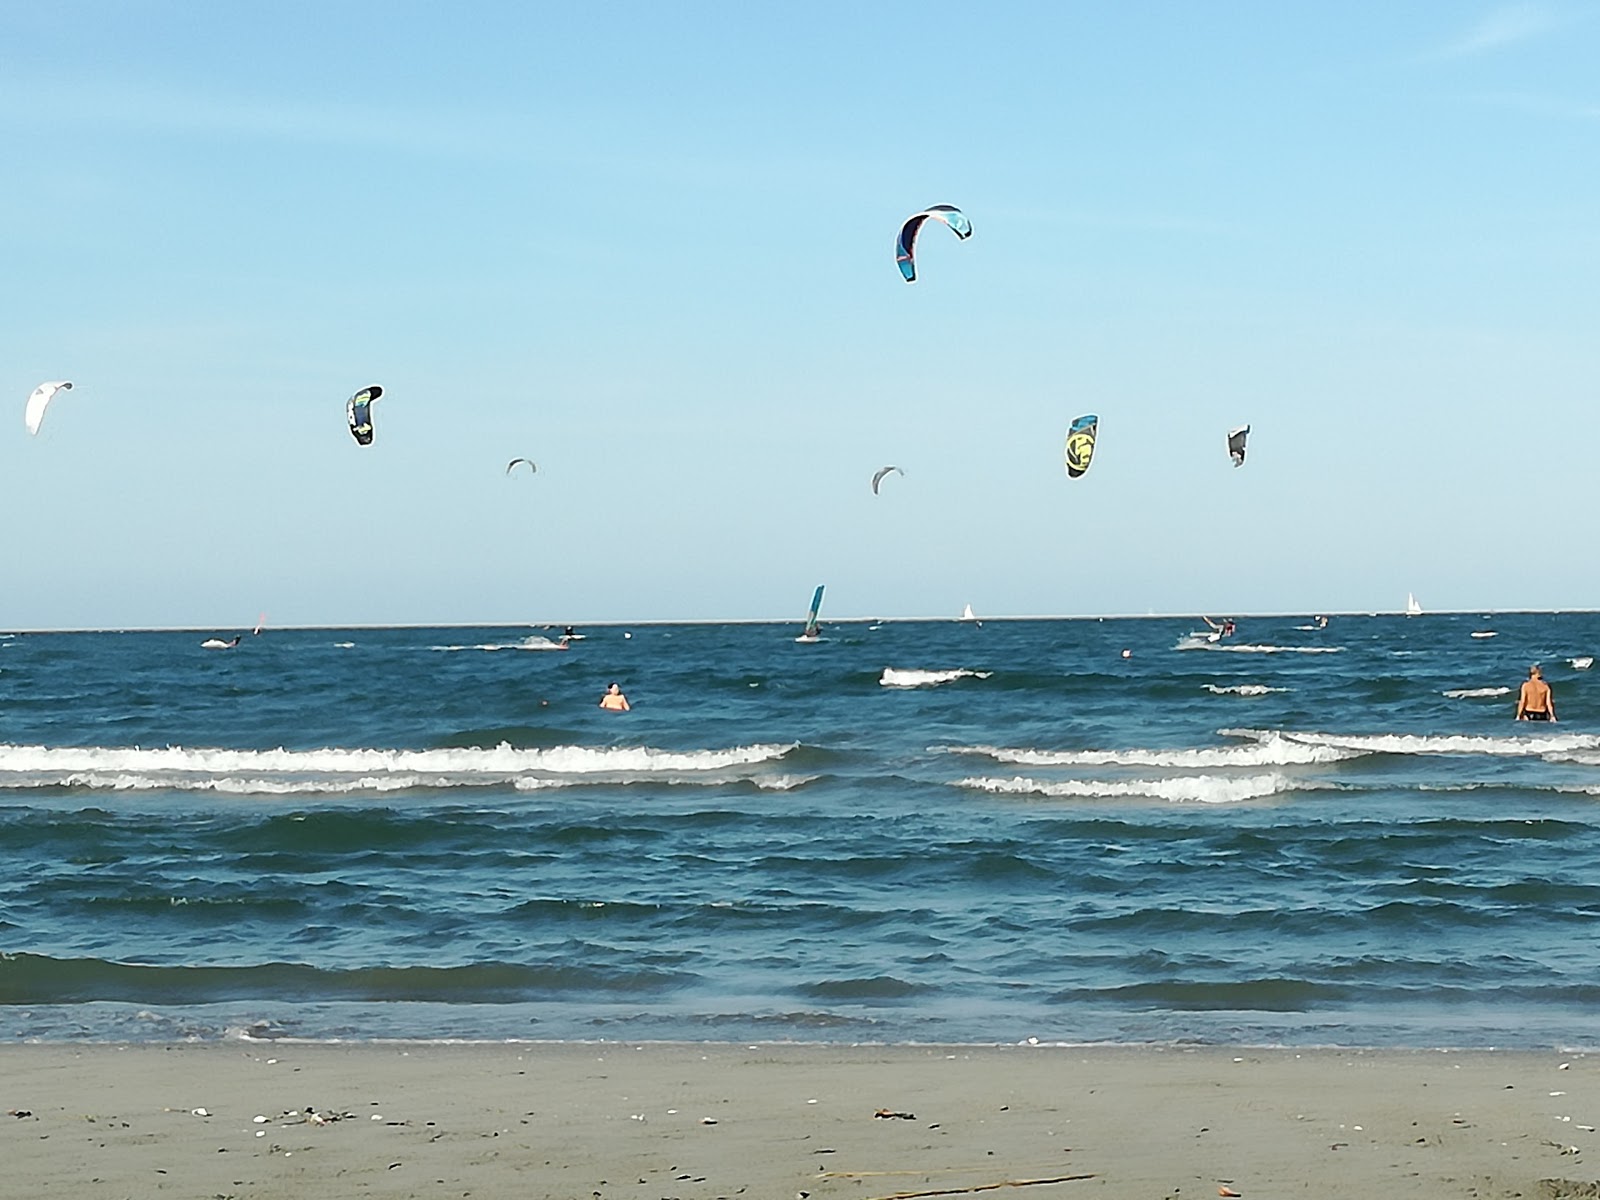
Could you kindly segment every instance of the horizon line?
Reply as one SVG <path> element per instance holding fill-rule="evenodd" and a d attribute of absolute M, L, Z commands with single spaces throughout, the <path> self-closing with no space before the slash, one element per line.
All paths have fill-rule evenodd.
<path fill-rule="evenodd" d="M 523 628 L 541 630 L 567 626 L 593 628 L 712 625 L 803 625 L 805 619 L 793 617 L 739 618 L 679 618 L 611 619 L 580 621 L 418 621 L 383 623 L 309 623 L 266 626 L 263 631 L 454 629 Z M 1038 614 L 981 615 L 972 617 L 938 615 L 904 616 L 844 616 L 821 619 L 821 624 L 928 623 L 981 624 L 989 622 L 1149 620 L 1205 619 L 1197 610 L 1158 613 Z M 0 636 L 78 633 L 205 633 L 237 626 L 209 624 L 203 625 L 159 625 L 28 627 L 18 626 Z M 1225 619 L 1250 620 L 1305 618 L 1308 614 L 1347 619 L 1407 616 L 1405 610 L 1326 610 L 1317 614 L 1301 609 L 1234 613 Z M 1510 608 L 1502 609 L 1460 608 L 1428 610 L 1418 616 L 1456 616 L 1478 614 L 1486 618 L 1504 615 L 1551 615 L 1600 613 L 1600 608 Z"/>

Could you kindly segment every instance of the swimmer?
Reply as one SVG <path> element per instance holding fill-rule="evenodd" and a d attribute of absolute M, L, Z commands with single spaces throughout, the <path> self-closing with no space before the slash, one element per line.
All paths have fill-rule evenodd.
<path fill-rule="evenodd" d="M 1552 693 L 1548 684 L 1543 680 L 1540 667 L 1536 664 L 1529 668 L 1529 679 L 1521 685 L 1515 720 L 1545 721 L 1556 722 Z"/>
<path fill-rule="evenodd" d="M 598 706 L 603 710 L 625 712 L 631 709 L 629 702 L 622 692 L 618 683 L 614 682 L 609 685 Z"/>

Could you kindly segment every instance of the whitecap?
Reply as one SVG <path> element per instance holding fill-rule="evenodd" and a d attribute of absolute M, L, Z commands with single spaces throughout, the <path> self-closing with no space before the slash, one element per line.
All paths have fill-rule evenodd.
<path fill-rule="evenodd" d="M 1292 689 L 1281 687 L 1275 687 L 1259 684 L 1246 684 L 1221 686 L 1207 682 L 1203 687 L 1214 694 L 1221 695 L 1235 695 L 1251 697 L 1290 691 Z"/>
<path fill-rule="evenodd" d="M 1260 741 L 1279 738 L 1293 744 L 1373 754 L 1420 755 L 1476 755 L 1500 757 L 1527 757 L 1600 748 L 1600 736 L 1581 734 L 1560 734 L 1525 736 L 1425 735 L 1390 734 L 1368 735 L 1345 735 L 1277 730 L 1223 729 L 1221 735 Z"/>
<path fill-rule="evenodd" d="M 1362 756 L 1359 751 L 1296 743 L 1268 736 L 1250 745 L 1175 749 L 1063 750 L 977 746 L 941 748 L 950 753 L 983 756 L 1002 762 L 1033 766 L 1126 766 L 1176 769 L 1195 768 L 1249 768 L 1332 763 Z"/>
<path fill-rule="evenodd" d="M 1573 669 L 1584 670 L 1591 668 L 1594 662 L 1594 656 L 1580 656 L 1569 659 L 1569 664 Z"/>
<path fill-rule="evenodd" d="M 998 794 L 1091 799 L 1133 798 L 1161 800 L 1174 803 L 1237 803 L 1295 790 L 1302 786 L 1278 773 L 1247 776 L 1196 775 L 1150 780 L 1108 781 L 1083 780 L 1065 781 L 1047 781 L 1018 776 L 1010 778 L 970 777 L 957 781 L 954 786 Z"/>
<path fill-rule="evenodd" d="M 887 687 L 909 688 L 940 685 L 963 678 L 985 679 L 991 677 L 992 672 L 963 669 L 931 670 L 885 668 L 879 680 L 880 685 Z"/>
<path fill-rule="evenodd" d="M 595 747 L 573 746 L 521 749 L 503 743 L 491 749 L 463 748 L 408 750 L 326 748 L 317 750 L 238 750 L 174 747 L 160 749 L 0 745 L 0 789 L 62 786 L 117 790 L 169 790 L 264 794 L 333 793 L 508 784 L 527 789 L 554 785 L 553 781 L 668 778 L 747 767 L 781 759 L 799 743 L 766 743 L 727 748 L 678 751 L 644 747 Z"/>
<path fill-rule="evenodd" d="M 1488 687 L 1447 690 L 1441 693 L 1444 697 L 1459 699 L 1484 698 L 1503 696 L 1511 693 L 1512 689 L 1506 686 L 1499 687 Z"/>
<path fill-rule="evenodd" d="M 1203 650 L 1217 652 L 1271 654 L 1285 653 L 1298 654 L 1328 654 L 1342 652 L 1344 648 L 1337 646 L 1283 646 L 1270 644 L 1232 643 L 1218 641 L 1192 634 L 1176 643 L 1173 649 L 1177 651 Z"/>

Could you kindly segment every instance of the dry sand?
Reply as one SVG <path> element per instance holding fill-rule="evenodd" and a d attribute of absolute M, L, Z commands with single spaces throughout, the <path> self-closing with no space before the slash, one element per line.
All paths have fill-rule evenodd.
<path fill-rule="evenodd" d="M 1232 1048 L 649 1045 L 238 1044 L 128 1045 L 13 1045 L 0 1047 L 0 1139 L 0 1196 L 11 1198 L 477 1197 L 492 1200 L 697 1200 L 740 1196 L 769 1200 L 946 1196 L 1171 1198 L 1250 1197 L 1599 1197 L 1600 1058 L 1555 1053 L 1261 1050 Z"/>

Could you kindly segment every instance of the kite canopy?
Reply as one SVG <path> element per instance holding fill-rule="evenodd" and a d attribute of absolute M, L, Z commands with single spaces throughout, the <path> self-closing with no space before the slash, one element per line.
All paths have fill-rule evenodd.
<path fill-rule="evenodd" d="M 382 386 L 372 385 L 352 395 L 347 402 L 347 416 L 351 434 L 361 446 L 372 444 L 374 434 L 371 413 L 371 406 L 383 393 Z"/>
<path fill-rule="evenodd" d="M 904 476 L 904 471 L 896 466 L 885 466 L 876 471 L 872 477 L 871 486 L 874 495 L 878 494 L 881 481 L 892 472 Z"/>
<path fill-rule="evenodd" d="M 34 389 L 28 398 L 25 409 L 25 423 L 31 436 L 37 434 L 48 406 L 58 391 L 69 390 L 74 386 L 70 381 L 56 381 L 43 383 Z"/>
<path fill-rule="evenodd" d="M 1066 436 L 1064 455 L 1065 470 L 1069 478 L 1078 478 L 1085 474 L 1091 463 L 1097 435 L 1098 417 L 1092 414 L 1079 417 L 1072 422 Z"/>
<path fill-rule="evenodd" d="M 1242 466 L 1245 460 L 1246 452 L 1246 443 L 1250 430 L 1250 425 L 1231 430 L 1228 434 L 1227 441 L 1228 451 L 1233 460 L 1233 464 L 1236 468 Z"/>
<path fill-rule="evenodd" d="M 896 256 L 898 265 L 907 283 L 915 282 L 916 276 L 914 256 L 915 244 L 919 233 L 926 220 L 933 219 L 946 224 L 959 239 L 963 241 L 972 236 L 973 226 L 969 219 L 958 209 L 949 205 L 934 205 L 910 217 L 903 226 L 897 239 Z"/>
<path fill-rule="evenodd" d="M 529 466 L 531 473 L 537 473 L 537 465 L 531 460 L 523 458 L 514 458 L 508 464 L 506 468 L 506 474 L 510 475 L 515 466 L 519 464 L 525 464 Z"/>

